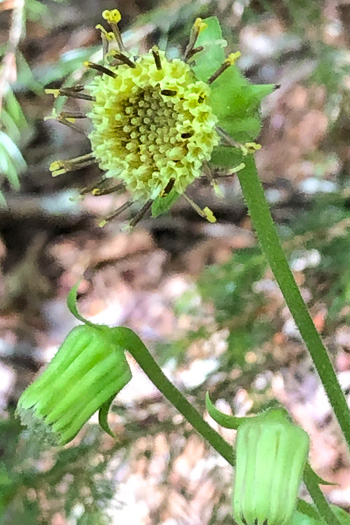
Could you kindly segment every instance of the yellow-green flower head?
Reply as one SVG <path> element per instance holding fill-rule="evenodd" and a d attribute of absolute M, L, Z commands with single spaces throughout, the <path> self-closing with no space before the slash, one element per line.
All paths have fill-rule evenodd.
<path fill-rule="evenodd" d="M 176 193 L 182 194 L 193 180 L 201 175 L 202 162 L 209 160 L 213 149 L 219 140 L 215 127 L 217 120 L 209 103 L 210 87 L 202 81 L 196 81 L 189 65 L 178 59 L 167 61 L 164 52 L 157 52 L 161 68 L 157 68 L 152 51 L 136 60 L 134 68 L 126 64 L 110 69 L 115 73 L 115 77 L 104 74 L 87 87 L 90 94 L 95 97 L 89 116 L 93 125 L 93 129 L 89 136 L 94 154 L 101 168 L 110 175 L 122 180 L 135 199 L 147 200 L 156 198 L 171 180 Z"/>
<path fill-rule="evenodd" d="M 43 374 L 26 389 L 19 399 L 17 410 L 23 424 L 42 442 L 52 445 L 62 445 L 71 441 L 90 417 L 113 398 L 131 380 L 131 372 L 123 351 L 114 344 L 109 336 L 110 328 L 88 325 L 83 325 L 72 329 Z"/>
<path fill-rule="evenodd" d="M 103 65 L 86 61 L 85 66 L 97 71 L 98 76 L 87 86 L 74 86 L 70 88 L 48 89 L 48 93 L 91 101 L 91 110 L 86 114 L 65 111 L 53 116 L 62 123 L 81 132 L 76 120 L 87 116 L 91 119 L 92 129 L 88 136 L 91 143 L 91 152 L 71 160 L 54 161 L 50 167 L 53 175 L 58 175 L 97 163 L 104 173 L 102 180 L 91 189 L 94 196 L 122 189 L 128 190 L 132 199 L 108 218 L 112 218 L 132 205 L 133 201 L 140 201 L 144 206 L 130 224 L 135 224 L 152 207 L 153 217 L 165 213 L 182 194 L 201 216 L 214 223 L 215 218 L 208 208 L 200 209 L 185 193 L 189 185 L 203 174 L 203 166 L 209 164 L 220 168 L 243 169 L 245 156 L 259 148 L 253 141 L 259 132 L 260 127 L 259 106 L 261 99 L 272 91 L 274 86 L 251 86 L 237 69 L 235 63 L 240 53 L 231 53 L 226 57 L 224 51 L 225 44 L 218 21 L 215 17 L 195 20 L 183 58 L 170 59 L 155 46 L 147 54 L 135 56 L 125 48 L 118 25 L 121 19 L 120 12 L 116 9 L 103 11 L 103 16 L 112 31 L 107 31 L 101 24 L 95 26 L 100 30 L 103 48 Z M 120 181 L 116 187 L 109 184 L 112 178 Z"/>

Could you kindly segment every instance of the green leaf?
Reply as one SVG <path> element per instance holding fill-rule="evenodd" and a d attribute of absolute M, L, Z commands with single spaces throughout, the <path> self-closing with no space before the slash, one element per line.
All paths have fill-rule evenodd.
<path fill-rule="evenodd" d="M 161 215 L 166 213 L 180 197 L 181 195 L 174 190 L 172 190 L 165 196 L 156 198 L 152 205 L 152 217 L 155 218 Z"/>
<path fill-rule="evenodd" d="M 192 69 L 196 76 L 200 80 L 205 81 L 221 66 L 225 59 L 225 53 L 223 48 L 225 47 L 227 43 L 222 37 L 222 31 L 217 17 L 210 17 L 203 20 L 208 26 L 200 33 L 196 42 L 195 47 L 203 46 L 205 48 L 194 56 L 195 64 Z"/>
<path fill-rule="evenodd" d="M 219 121 L 219 126 L 229 135 L 234 139 L 239 142 L 249 142 L 255 140 L 258 135 L 259 135 L 261 127 L 261 120 L 257 115 L 256 117 L 238 118 L 226 118 Z"/>
<path fill-rule="evenodd" d="M 309 504 L 301 500 L 298 501 L 297 511 L 293 514 L 290 525 L 321 525 L 320 519 L 317 512 L 315 505 Z M 334 505 L 330 505 L 331 509 L 334 513 L 336 517 L 342 525 L 350 525 L 350 517 L 348 513 L 341 508 Z M 322 520 L 322 525 L 324 523 Z"/>
<path fill-rule="evenodd" d="M 100 328 L 102 327 L 98 326 L 84 318 L 78 311 L 77 306 L 77 296 L 78 288 L 80 284 L 81 281 L 79 280 L 76 285 L 73 286 L 70 291 L 67 297 L 67 305 L 70 311 L 76 318 L 77 319 L 82 322 L 86 325 L 91 326 L 95 328 Z"/>
<path fill-rule="evenodd" d="M 99 411 L 98 417 L 100 426 L 105 432 L 111 436 L 111 437 L 116 438 L 116 436 L 111 429 L 108 423 L 108 414 L 112 403 L 115 397 L 114 395 L 102 405 Z"/>
<path fill-rule="evenodd" d="M 211 401 L 208 391 L 206 394 L 206 408 L 210 416 L 221 426 L 225 428 L 234 429 L 238 429 L 239 425 L 249 418 L 231 416 L 223 413 L 217 409 Z"/>
<path fill-rule="evenodd" d="M 243 161 L 244 163 L 244 158 L 242 150 L 238 148 L 229 146 L 218 146 L 213 149 L 211 158 L 210 163 L 216 166 L 224 168 L 233 168 L 239 166 Z"/>
<path fill-rule="evenodd" d="M 249 83 L 239 70 L 236 65 L 232 65 L 221 74 L 211 85 L 211 103 L 215 114 L 219 117 L 250 115 L 258 109 L 263 98 L 274 91 L 275 85 L 271 84 L 261 85 L 254 85 Z"/>

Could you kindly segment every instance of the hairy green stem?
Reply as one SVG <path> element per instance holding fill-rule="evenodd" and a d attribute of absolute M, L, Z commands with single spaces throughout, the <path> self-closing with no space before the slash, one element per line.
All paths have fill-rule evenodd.
<path fill-rule="evenodd" d="M 286 302 L 310 354 L 348 445 L 350 448 L 350 412 L 327 352 L 316 329 L 293 276 L 280 243 L 264 192 L 257 171 L 253 156 L 247 156 L 245 169 L 238 173 L 239 180 L 250 215 L 263 251 L 269 263 Z"/>
<path fill-rule="evenodd" d="M 222 438 L 202 417 L 192 405 L 176 387 L 170 382 L 156 362 L 140 338 L 130 329 L 123 326 L 113 329 L 113 340 L 118 346 L 126 349 L 134 358 L 142 369 L 152 382 L 166 398 L 184 417 L 197 431 L 231 466 L 235 466 L 236 461 L 233 447 Z M 320 515 L 328 525 L 341 525 L 333 513 L 317 483 L 317 477 L 308 465 L 305 470 L 304 480 L 312 498 Z M 303 506 L 307 505 L 305 501 Z"/>
<path fill-rule="evenodd" d="M 135 359 L 139 365 L 153 383 L 159 390 L 175 407 L 184 417 L 215 450 L 228 461 L 231 465 L 235 465 L 235 457 L 233 447 L 226 442 L 201 416 L 188 400 L 184 396 L 167 378 L 151 355 L 147 348 L 138 336 L 130 329 L 123 327 L 118 327 L 114 333 L 114 340 L 118 340 L 119 346 L 124 347 Z"/>
<path fill-rule="evenodd" d="M 307 462 L 304 472 L 303 479 L 306 486 L 320 514 L 325 522 L 329 524 L 336 525 L 341 525 L 338 519 L 334 514 L 331 508 L 326 500 L 324 495 L 319 486 L 318 482 L 317 477 L 314 472 L 311 468 Z"/>

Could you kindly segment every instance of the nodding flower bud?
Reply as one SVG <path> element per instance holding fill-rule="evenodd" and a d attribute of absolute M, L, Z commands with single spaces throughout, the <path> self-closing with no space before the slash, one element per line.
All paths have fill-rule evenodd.
<path fill-rule="evenodd" d="M 70 332 L 43 374 L 26 389 L 19 400 L 17 410 L 22 422 L 26 426 L 43 441 L 51 445 L 63 445 L 72 440 L 90 417 L 99 409 L 114 398 L 117 393 L 131 380 L 131 372 L 122 348 L 113 343 L 110 333 L 112 329 L 105 326 L 83 325 L 75 328 Z"/>
<path fill-rule="evenodd" d="M 238 525 L 288 525 L 296 505 L 297 496 L 307 458 L 309 447 L 309 435 L 299 427 L 291 422 L 283 409 L 273 409 L 256 417 L 248 418 L 238 427 L 236 442 L 236 468 L 233 497 L 233 515 Z"/>

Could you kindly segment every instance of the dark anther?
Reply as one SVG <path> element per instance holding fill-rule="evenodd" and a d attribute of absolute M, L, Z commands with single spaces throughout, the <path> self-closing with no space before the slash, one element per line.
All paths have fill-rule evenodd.
<path fill-rule="evenodd" d="M 156 47 L 158 46 L 153 46 L 152 51 L 153 56 L 155 63 L 157 69 L 160 70 L 162 69 L 161 61 L 158 48 Z"/>
<path fill-rule="evenodd" d="M 84 64 L 87 68 L 93 69 L 103 74 L 105 74 L 113 78 L 116 78 L 117 75 L 114 72 L 107 68 L 102 65 L 93 63 L 93 62 L 86 61 Z"/>
<path fill-rule="evenodd" d="M 95 101 L 96 99 L 95 97 L 84 93 L 79 92 L 81 91 L 80 89 L 72 88 L 60 88 L 58 93 L 62 96 L 72 97 L 73 98 L 91 101 Z"/>
<path fill-rule="evenodd" d="M 166 89 L 162 90 L 161 89 L 161 94 L 165 96 L 174 96 L 178 93 L 174 90 Z"/>
<path fill-rule="evenodd" d="M 133 204 L 132 201 L 128 201 L 121 206 L 114 212 L 110 215 L 106 217 L 105 221 L 107 222 L 115 218 L 125 211 L 126 210 Z"/>
<path fill-rule="evenodd" d="M 192 57 L 196 54 L 204 49 L 204 46 L 199 46 L 195 48 L 194 48 L 188 52 L 186 59 L 187 62 L 189 62 Z"/>
<path fill-rule="evenodd" d="M 214 72 L 208 80 L 207 82 L 209 85 L 215 81 L 224 71 L 230 67 L 230 62 L 226 61 L 219 67 L 219 69 L 218 70 Z"/>
<path fill-rule="evenodd" d="M 124 54 L 119 52 L 115 52 L 114 55 L 114 57 L 118 59 L 125 64 L 132 68 L 136 68 L 136 67 L 135 63 L 131 60 Z"/>
<path fill-rule="evenodd" d="M 153 200 L 148 200 L 144 205 L 139 211 L 133 218 L 130 222 L 129 225 L 130 227 L 134 227 L 135 225 L 139 223 L 149 210 L 151 207 L 153 203 Z"/>
<path fill-rule="evenodd" d="M 171 178 L 164 189 L 162 190 L 161 197 L 166 197 L 170 192 L 173 188 L 175 183 L 175 179 Z"/>

